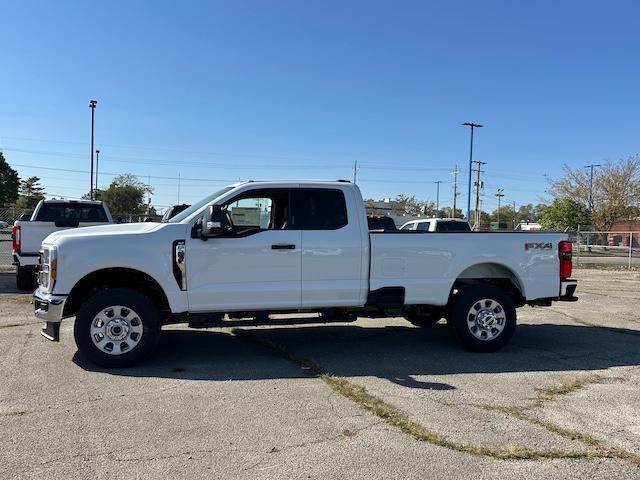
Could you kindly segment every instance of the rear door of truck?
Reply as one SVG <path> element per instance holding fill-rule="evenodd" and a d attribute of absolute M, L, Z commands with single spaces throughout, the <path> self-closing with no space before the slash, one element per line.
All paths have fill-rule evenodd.
<path fill-rule="evenodd" d="M 294 192 L 292 198 L 292 220 L 294 228 L 302 230 L 302 308 L 354 306 L 363 304 L 363 278 L 368 279 L 368 269 L 363 264 L 363 250 L 365 240 L 368 248 L 368 235 L 364 240 L 360 216 L 366 222 L 365 214 L 356 209 L 357 199 L 350 185 L 343 187 L 331 184 L 321 187 L 316 184 L 306 186 L 302 183 L 299 189 Z"/>

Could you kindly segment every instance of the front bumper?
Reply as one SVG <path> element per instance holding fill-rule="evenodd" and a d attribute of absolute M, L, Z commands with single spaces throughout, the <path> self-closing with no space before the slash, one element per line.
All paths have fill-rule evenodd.
<path fill-rule="evenodd" d="M 44 337 L 52 341 L 59 341 L 59 335 L 60 323 L 63 317 L 64 307 L 67 299 L 67 295 L 56 295 L 43 292 L 38 288 L 33 295 L 34 313 L 37 318 L 46 321 L 41 333 Z"/>

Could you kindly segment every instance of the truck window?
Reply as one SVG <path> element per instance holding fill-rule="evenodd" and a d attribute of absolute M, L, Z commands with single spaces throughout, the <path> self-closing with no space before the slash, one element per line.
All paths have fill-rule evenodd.
<path fill-rule="evenodd" d="M 429 231 L 430 222 L 421 222 L 417 223 L 417 230 L 420 231 Z"/>
<path fill-rule="evenodd" d="M 471 230 L 468 222 L 456 221 L 453 222 L 450 221 L 446 222 L 438 222 L 436 226 L 436 232 L 470 232 Z"/>
<path fill-rule="evenodd" d="M 401 230 L 412 230 L 415 225 L 414 223 L 409 223 L 411 224 L 406 224 L 401 227 Z"/>
<path fill-rule="evenodd" d="M 234 226 L 241 231 L 253 229 L 263 230 L 270 229 L 283 229 L 288 228 L 289 202 L 289 191 L 286 189 L 264 189 L 260 190 L 254 190 L 241 194 L 226 204 L 226 208 L 230 215 Z"/>
<path fill-rule="evenodd" d="M 35 221 L 50 222 L 63 221 L 61 220 L 84 222 L 108 222 L 104 208 L 100 205 L 76 203 L 54 203 L 48 202 L 42 204 Z"/>
<path fill-rule="evenodd" d="M 292 191 L 292 228 L 304 230 L 334 230 L 342 228 L 348 224 L 348 220 L 346 203 L 344 195 L 342 191 L 338 189 L 321 189 L 303 188 Z"/>

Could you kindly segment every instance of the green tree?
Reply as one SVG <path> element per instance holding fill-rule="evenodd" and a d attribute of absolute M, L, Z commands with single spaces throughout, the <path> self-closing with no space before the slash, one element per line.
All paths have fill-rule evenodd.
<path fill-rule="evenodd" d="M 530 203 L 520 206 L 517 211 L 516 218 L 518 222 L 522 221 L 532 223 L 540 222 L 539 221 L 543 212 L 547 205 L 541 203 L 534 205 Z"/>
<path fill-rule="evenodd" d="M 0 206 L 10 204 L 16 201 L 18 197 L 18 192 L 20 181 L 19 182 L 18 172 L 11 167 L 6 161 L 2 152 L 0 150 Z"/>
<path fill-rule="evenodd" d="M 561 198 L 553 201 L 544 211 L 541 218 L 541 225 L 546 230 L 558 230 L 562 231 L 567 229 L 575 231 L 580 224 L 590 224 L 590 217 L 588 209 L 582 204 L 567 198 Z"/>
<path fill-rule="evenodd" d="M 406 214 L 414 216 L 420 216 L 425 215 L 430 216 L 436 214 L 434 202 L 428 201 L 422 201 L 416 200 L 415 196 L 408 196 L 400 194 L 394 199 L 393 210 L 399 214 Z"/>
<path fill-rule="evenodd" d="M 550 190 L 555 198 L 568 198 L 582 205 L 588 210 L 590 193 L 592 189 L 592 206 L 593 210 L 592 221 L 598 230 L 609 230 L 615 221 L 632 217 L 640 205 L 640 155 L 636 155 L 614 162 L 608 162 L 602 165 L 594 171 L 593 190 L 590 186 L 590 170 L 581 167 L 574 169 L 564 166 L 564 177 L 551 181 Z"/>
<path fill-rule="evenodd" d="M 14 206 L 19 210 L 30 210 L 34 209 L 38 202 L 44 198 L 45 193 L 44 189 L 40 184 L 40 178 L 36 176 L 33 176 L 20 181 L 19 190 L 19 194 Z"/>
<path fill-rule="evenodd" d="M 143 214 L 146 210 L 146 204 L 144 200 L 145 193 L 150 190 L 147 185 L 138 180 L 136 176 L 132 174 L 125 174 L 116 176 L 108 188 L 99 192 L 100 199 L 107 204 L 112 213 L 119 214 Z"/>
<path fill-rule="evenodd" d="M 455 213 L 456 214 L 452 215 L 452 207 L 445 207 L 439 210 L 438 209 L 437 217 L 442 218 L 464 218 L 464 215 L 461 208 L 456 208 Z"/>
<path fill-rule="evenodd" d="M 506 223 L 509 228 L 512 226 L 514 218 L 514 213 L 513 206 L 509 203 L 501 205 L 499 215 L 500 219 L 500 223 Z M 494 211 L 489 214 L 489 222 L 498 222 L 498 211 L 497 207 Z"/>

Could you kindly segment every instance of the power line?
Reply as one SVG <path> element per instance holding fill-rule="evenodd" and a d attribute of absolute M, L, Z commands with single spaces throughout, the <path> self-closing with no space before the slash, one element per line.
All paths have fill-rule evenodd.
<path fill-rule="evenodd" d="M 103 162 L 132 163 L 155 165 L 163 165 L 170 166 L 179 165 L 199 167 L 207 166 L 222 167 L 229 167 L 229 163 L 218 163 L 206 161 L 193 161 L 174 159 L 143 158 L 137 157 L 103 155 Z M 316 169 L 320 168 L 337 169 L 344 169 L 349 168 L 348 163 L 338 164 L 328 164 L 324 162 L 311 165 L 300 156 L 294 160 L 303 161 L 305 165 L 297 164 L 250 164 L 234 163 L 235 167 L 265 169 Z M 409 167 L 390 165 L 379 165 L 368 163 L 359 163 L 359 167 L 364 167 L 372 170 L 417 171 L 449 171 L 448 167 Z M 3 150 L 34 155 L 56 156 L 63 158 L 84 158 L 83 154 L 72 152 L 61 152 L 57 151 L 25 149 L 9 147 L 3 147 Z"/>

